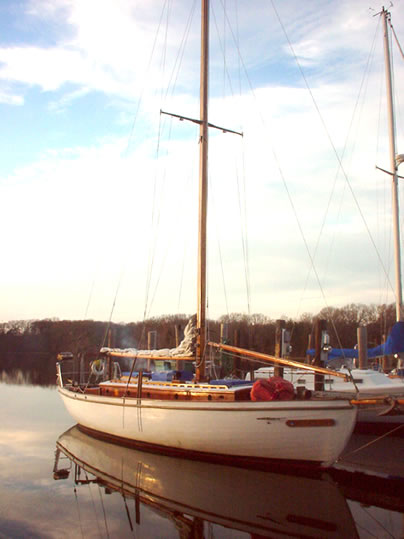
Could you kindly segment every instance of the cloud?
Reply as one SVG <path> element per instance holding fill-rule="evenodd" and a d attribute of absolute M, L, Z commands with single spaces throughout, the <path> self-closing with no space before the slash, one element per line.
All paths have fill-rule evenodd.
<path fill-rule="evenodd" d="M 3 91 L 0 90 L 0 103 L 3 103 L 9 105 L 20 106 L 24 104 L 24 99 L 22 96 L 10 94 L 10 93 Z"/>
<path fill-rule="evenodd" d="M 24 105 L 27 118 L 36 109 L 45 114 L 29 157 L 23 154 L 17 136 L 10 145 L 16 156 L 0 183 L 2 199 L 7 201 L 1 217 L 2 229 L 13 231 L 3 239 L 3 249 L 15 253 L 4 262 L 4 312 L 12 310 L 11 318 L 51 316 L 82 318 L 91 281 L 98 273 L 91 318 L 108 317 L 110 302 L 121 279 L 121 294 L 117 304 L 117 319 L 130 320 L 143 315 L 148 263 L 154 255 L 150 294 L 155 312 L 171 312 L 180 302 L 180 311 L 194 312 L 195 273 L 196 191 L 198 161 L 198 127 L 159 115 L 161 109 L 198 118 L 198 66 L 193 54 L 199 49 L 197 12 L 188 39 L 190 54 L 182 58 L 181 77 L 176 74 L 177 49 L 183 35 L 190 8 L 188 1 L 173 3 L 165 49 L 164 14 L 152 61 L 149 65 L 162 5 L 158 2 L 105 1 L 93 2 L 43 0 L 24 4 L 27 27 L 39 25 L 45 38 L 13 39 L 0 48 L 0 76 L 7 82 L 6 103 Z M 381 260 L 390 258 L 383 242 L 389 235 L 388 182 L 375 175 L 374 164 L 388 168 L 387 145 L 378 132 L 385 123 L 379 60 L 373 60 L 369 80 L 357 97 L 375 27 L 366 2 L 324 2 L 286 2 L 277 7 L 312 91 L 309 95 L 270 3 L 241 4 L 238 12 L 229 1 L 226 25 L 220 2 L 212 5 L 212 42 L 219 31 L 222 45 L 212 45 L 210 122 L 244 132 L 243 138 L 210 130 L 210 213 L 211 313 L 224 314 L 223 275 L 232 311 L 241 311 L 246 304 L 244 256 L 240 232 L 249 235 L 253 311 L 294 310 L 298 287 L 304 287 L 309 272 L 306 297 L 314 298 L 309 306 L 322 308 L 324 300 L 310 270 L 311 255 L 325 284 L 328 301 L 341 303 L 350 297 L 374 298 L 376 261 L 366 228 L 376 236 Z M 229 82 L 223 66 L 222 51 L 229 76 L 241 71 L 242 80 Z M 234 39 L 239 39 L 243 62 L 231 51 Z M 177 84 L 177 93 L 162 91 L 169 82 Z M 396 83 L 404 82 L 403 71 L 397 66 Z M 95 131 L 90 130 L 87 113 L 95 118 Z M 27 91 L 39 87 L 40 95 Z"/>
<path fill-rule="evenodd" d="M 45 50 L 38 47 L 14 47 L 0 49 L 0 61 L 3 65 L 0 69 L 0 77 L 8 81 L 14 81 L 31 85 L 38 85 L 45 91 L 53 91 L 59 88 L 66 82 L 81 83 L 87 78 L 88 72 L 86 64 L 79 52 L 72 50 L 63 50 L 56 48 L 50 48 Z"/>
<path fill-rule="evenodd" d="M 0 77 L 10 83 L 22 83 L 29 86 L 38 86 L 43 92 L 55 92 L 67 84 L 77 85 L 79 93 L 83 88 L 129 99 L 135 99 L 143 87 L 147 70 L 149 88 L 162 87 L 163 80 L 155 71 L 156 67 L 148 68 L 150 53 L 144 55 L 144 51 L 151 51 L 156 36 L 155 13 L 162 7 L 156 2 L 154 6 L 154 17 L 150 18 L 151 3 L 138 3 L 135 10 L 132 3 L 127 0 L 112 1 L 106 0 L 97 2 L 61 1 L 55 3 L 46 0 L 39 2 L 29 2 L 24 17 L 38 19 L 46 32 L 57 24 L 60 29 L 53 41 L 36 46 L 29 44 L 0 47 Z M 159 39 L 155 41 L 154 62 L 159 65 L 162 53 L 175 60 L 172 39 L 163 44 L 164 33 L 161 27 Z M 96 6 L 96 25 L 94 12 Z M 174 29 L 172 36 L 177 35 Z M 163 46 L 168 50 L 164 53 Z"/>

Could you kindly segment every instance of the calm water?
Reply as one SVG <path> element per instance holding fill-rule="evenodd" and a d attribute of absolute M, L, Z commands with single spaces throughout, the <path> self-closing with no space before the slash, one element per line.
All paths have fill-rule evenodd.
<path fill-rule="evenodd" d="M 373 474 L 369 483 L 362 474 L 324 474 L 318 477 L 298 477 L 271 472 L 246 470 L 155 455 L 120 447 L 88 437 L 73 427 L 73 422 L 64 409 L 55 389 L 0 383 L 1 423 L 0 428 L 0 537 L 14 538 L 81 537 L 194 538 L 324 537 L 404 538 L 404 480 L 382 478 L 382 468 Z M 388 455 L 389 473 L 394 469 L 393 456 L 403 464 L 403 438 Z M 55 469 L 55 452 L 59 458 Z"/>

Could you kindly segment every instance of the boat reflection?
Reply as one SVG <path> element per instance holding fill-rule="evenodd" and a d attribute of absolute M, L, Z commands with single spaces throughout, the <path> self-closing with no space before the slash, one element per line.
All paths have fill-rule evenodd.
<path fill-rule="evenodd" d="M 54 479 L 63 479 L 69 476 L 70 470 L 74 471 L 75 486 L 94 482 L 105 489 L 106 493 L 119 492 L 125 499 L 130 498 L 135 499 L 136 523 L 140 525 L 142 504 L 173 521 L 181 537 L 203 537 L 204 523 L 215 524 L 255 536 L 286 537 L 358 537 L 353 518 L 345 498 L 336 482 L 328 474 L 318 473 L 314 476 L 297 476 L 271 471 L 254 470 L 164 456 L 124 447 L 94 438 L 84 433 L 76 425 L 58 438 L 54 470 Z M 69 458 L 69 467 L 64 466 L 62 456 Z M 129 512 L 126 507 L 127 517 L 131 519 Z"/>

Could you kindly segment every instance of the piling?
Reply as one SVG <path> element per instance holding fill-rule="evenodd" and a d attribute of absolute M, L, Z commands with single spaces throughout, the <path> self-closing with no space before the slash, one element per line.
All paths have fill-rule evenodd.
<path fill-rule="evenodd" d="M 324 367 L 324 363 L 322 359 L 323 336 L 326 332 L 327 326 L 326 320 L 321 319 L 317 319 L 315 325 L 314 342 L 315 340 L 315 355 L 313 364 L 320 367 Z M 316 373 L 314 376 L 314 391 L 324 391 L 324 375 L 318 374 Z"/>
<path fill-rule="evenodd" d="M 233 335 L 233 345 L 236 347 L 240 347 L 240 329 L 235 329 Z M 241 370 L 241 360 L 238 356 L 234 360 L 233 369 L 236 375 L 239 375 Z"/>
<path fill-rule="evenodd" d="M 183 330 L 181 324 L 176 324 L 175 327 L 175 346 L 178 347 L 183 337 Z M 181 372 L 184 368 L 184 361 L 182 360 L 176 360 L 176 370 Z"/>
<path fill-rule="evenodd" d="M 274 354 L 276 358 L 281 358 L 282 354 L 282 331 L 286 326 L 285 320 L 276 320 L 275 337 L 275 354 Z M 274 366 L 274 375 L 276 376 L 283 377 L 284 373 L 284 368 L 278 365 Z"/>
<path fill-rule="evenodd" d="M 157 346 L 157 332 L 158 331 L 154 330 L 152 331 L 148 331 L 148 350 L 156 350 Z M 151 369 L 151 361 L 149 358 L 147 361 L 147 370 L 150 371 Z"/>
<path fill-rule="evenodd" d="M 359 369 L 368 369 L 368 360 L 367 337 L 367 326 L 360 326 L 357 330 L 358 353 L 359 361 Z"/>

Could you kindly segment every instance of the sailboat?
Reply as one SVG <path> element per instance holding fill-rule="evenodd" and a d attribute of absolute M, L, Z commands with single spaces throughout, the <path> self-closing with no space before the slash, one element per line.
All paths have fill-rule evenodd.
<path fill-rule="evenodd" d="M 354 366 L 354 362 L 358 359 L 358 349 L 342 349 L 328 347 L 327 362 L 330 366 L 329 375 L 324 378 L 325 389 L 336 391 L 351 397 L 359 406 L 358 418 L 357 422 L 359 427 L 376 427 L 404 425 L 404 380 L 399 377 L 389 377 L 385 373 L 361 366 Z M 383 7 L 380 14 L 383 24 L 383 37 L 385 70 L 387 97 L 387 105 L 390 157 L 390 171 L 381 170 L 392 177 L 392 209 L 394 240 L 395 268 L 395 293 L 396 321 L 385 343 L 368 350 L 365 358 L 381 358 L 388 355 L 397 358 L 404 358 L 404 316 L 402 294 L 401 250 L 399 221 L 398 172 L 398 165 L 404 161 L 404 155 L 396 155 L 395 126 L 389 28 L 391 24 L 391 14 Z M 314 388 L 314 377 L 308 376 L 307 372 L 301 369 L 284 369 L 284 377 L 297 387 L 304 387 L 310 390 Z M 336 358 L 343 365 L 340 371 L 351 375 L 345 379 L 336 378 L 331 375 L 332 363 Z M 262 367 L 254 371 L 254 378 L 267 378 L 274 375 L 274 367 Z M 314 349 L 309 349 L 306 354 L 314 356 Z"/>
<path fill-rule="evenodd" d="M 222 346 L 207 341 L 206 293 L 207 197 L 208 133 L 210 127 L 217 127 L 208 122 L 208 68 L 209 0 L 201 0 L 201 57 L 200 118 L 194 121 L 200 125 L 199 226 L 196 327 L 190 325 L 187 329 L 186 340 L 176 350 L 157 353 L 155 357 L 137 352 L 103 349 L 101 357 L 92 366 L 93 373 L 100 376 L 103 381 L 83 384 L 73 380 L 66 380 L 63 365 L 66 359 L 72 360 L 71 354 L 60 354 L 57 366 L 58 391 L 68 411 L 83 430 L 119 440 L 141 448 L 170 455 L 183 455 L 195 459 L 219 461 L 230 461 L 235 464 L 248 465 L 271 461 L 328 466 L 336 460 L 349 440 L 356 421 L 357 409 L 348 399 L 329 394 L 325 398 L 322 392 L 297 396 L 289 393 L 286 400 L 254 400 L 252 382 L 242 384 L 206 382 L 206 359 L 209 348 Z M 195 377 L 190 381 L 182 372 L 173 379 L 146 376 L 137 366 L 140 359 L 177 360 L 194 362 L 196 366 Z M 132 358 L 131 370 L 125 375 L 120 375 L 116 359 L 123 356 Z M 240 349 L 238 353 L 263 359 L 263 354 Z M 325 373 L 320 367 L 306 366 L 308 370 Z"/>

